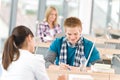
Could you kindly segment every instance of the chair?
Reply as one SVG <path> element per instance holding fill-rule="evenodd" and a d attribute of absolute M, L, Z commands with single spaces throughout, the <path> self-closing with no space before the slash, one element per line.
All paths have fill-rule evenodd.
<path fill-rule="evenodd" d="M 39 44 L 36 46 L 35 54 L 40 54 L 44 56 L 45 56 L 51 43 L 39 42 L 41 43 L 37 43 Z"/>
<path fill-rule="evenodd" d="M 113 54 L 113 57 L 111 63 L 111 67 L 114 68 L 116 74 L 120 74 L 120 54 Z"/>

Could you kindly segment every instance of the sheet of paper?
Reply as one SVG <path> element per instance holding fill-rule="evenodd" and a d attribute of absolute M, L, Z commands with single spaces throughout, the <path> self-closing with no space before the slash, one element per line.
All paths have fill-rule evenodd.
<path fill-rule="evenodd" d="M 68 80 L 94 80 L 92 76 L 91 75 L 87 75 L 77 74 L 69 74 L 69 76 Z"/>

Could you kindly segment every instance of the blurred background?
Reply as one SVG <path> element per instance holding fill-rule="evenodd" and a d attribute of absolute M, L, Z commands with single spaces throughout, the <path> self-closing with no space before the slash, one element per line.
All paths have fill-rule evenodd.
<path fill-rule="evenodd" d="M 0 56 L 2 53 L 4 43 L 7 38 L 11 33 L 12 29 L 17 25 L 25 25 L 29 27 L 36 36 L 36 34 L 37 24 L 44 19 L 44 14 L 47 7 L 51 5 L 56 7 L 58 11 L 59 18 L 58 19 L 59 24 L 63 27 L 63 23 L 64 19 L 70 16 L 74 16 L 80 18 L 82 22 L 83 28 L 83 34 L 92 36 L 96 37 L 111 38 L 120 40 L 120 0 L 0 0 Z"/>

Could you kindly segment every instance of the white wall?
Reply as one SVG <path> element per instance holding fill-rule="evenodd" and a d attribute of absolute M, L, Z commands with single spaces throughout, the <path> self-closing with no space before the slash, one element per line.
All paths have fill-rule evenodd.
<path fill-rule="evenodd" d="M 85 34 L 89 34 L 90 30 L 90 22 L 91 14 L 92 0 L 80 0 L 80 2 L 79 7 L 80 5 L 79 12 L 79 18 L 81 19 L 83 28 L 83 32 L 81 33 Z"/>

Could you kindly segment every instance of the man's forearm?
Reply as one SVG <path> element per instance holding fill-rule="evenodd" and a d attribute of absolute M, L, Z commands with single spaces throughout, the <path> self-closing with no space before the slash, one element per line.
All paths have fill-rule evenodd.
<path fill-rule="evenodd" d="M 53 51 L 48 51 L 47 54 L 44 59 L 45 59 L 45 65 L 47 69 L 50 65 L 54 64 L 55 59 L 56 57 L 56 53 L 52 52 Z"/>

